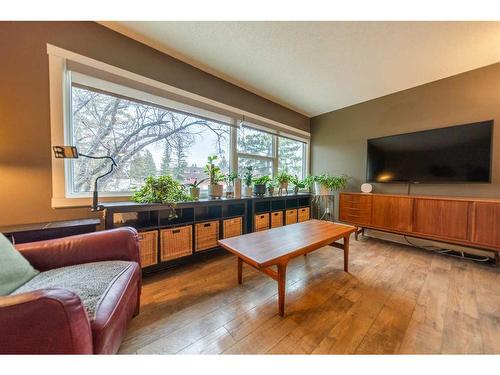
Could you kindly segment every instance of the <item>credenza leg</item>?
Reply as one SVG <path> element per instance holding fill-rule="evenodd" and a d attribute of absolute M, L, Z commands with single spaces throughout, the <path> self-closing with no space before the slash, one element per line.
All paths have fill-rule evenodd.
<path fill-rule="evenodd" d="M 242 284 L 242 269 L 243 263 L 242 259 L 238 257 L 237 260 L 237 267 L 238 283 L 241 284 Z"/>
<path fill-rule="evenodd" d="M 279 314 L 282 318 L 284 315 L 285 305 L 286 283 L 286 271 L 287 265 L 285 264 L 281 264 L 277 266 L 278 272 L 278 300 Z"/>
<path fill-rule="evenodd" d="M 350 236 L 346 236 L 345 238 L 344 236 L 344 241 L 343 245 L 344 249 L 344 271 L 347 272 L 348 272 L 348 268 L 349 252 L 349 242 Z"/>

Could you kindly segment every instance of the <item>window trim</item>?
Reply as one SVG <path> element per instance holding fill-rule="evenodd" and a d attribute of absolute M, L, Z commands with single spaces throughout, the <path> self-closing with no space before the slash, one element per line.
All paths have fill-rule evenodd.
<path fill-rule="evenodd" d="M 257 125 L 255 127 L 277 136 L 286 136 L 297 139 L 306 144 L 306 160 L 304 160 L 306 175 L 309 175 L 310 145 L 310 133 L 270 119 L 216 101 L 137 74 L 102 62 L 47 43 L 47 51 L 49 63 L 50 124 L 51 130 L 51 146 L 67 144 L 70 135 L 66 127 L 71 113 L 69 100 L 68 85 L 72 83 L 68 78 L 66 61 L 70 61 L 135 81 L 193 101 L 197 101 L 220 109 L 222 111 L 241 114 L 241 118 L 234 116 L 234 124 L 237 125 L 244 117 L 268 124 L 274 128 L 267 128 Z M 81 197 L 69 196 L 66 191 L 66 171 L 70 162 L 64 159 L 56 159 L 52 153 L 52 195 L 51 204 L 52 208 L 77 207 L 85 207 L 91 204 L 91 197 Z M 238 157 L 237 152 L 237 127 L 231 127 L 230 146 L 231 166 L 233 170 L 237 170 Z M 103 202 L 108 202 L 128 200 L 130 195 L 108 193 L 99 200 Z M 274 152 L 278 152 L 276 147 Z"/>

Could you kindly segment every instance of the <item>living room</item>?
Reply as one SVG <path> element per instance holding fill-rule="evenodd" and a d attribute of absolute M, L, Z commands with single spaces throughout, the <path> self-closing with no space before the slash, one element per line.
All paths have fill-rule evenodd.
<path fill-rule="evenodd" d="M 296 16 L 236 17 L 229 8 L 226 20 L 218 17 L 193 16 L 179 4 L 178 18 L 94 12 L 89 19 L 63 13 L 60 18 L 10 15 L 0 22 L 1 67 L 0 72 L 0 203 L 0 354 L 272 354 L 277 366 L 292 354 L 314 354 L 303 363 L 319 365 L 316 354 L 328 354 L 328 361 L 342 360 L 339 354 L 416 354 L 424 366 L 428 354 L 441 354 L 449 367 L 451 354 L 493 354 L 497 365 L 500 349 L 500 133 L 496 128 L 500 113 L 500 23 L 493 7 L 487 15 L 472 12 L 450 17 L 438 12 L 411 16 L 403 12 L 353 17 L 348 5 L 344 19 L 325 8 L 326 16 Z M 478 366 L 474 356 L 465 356 L 468 366 Z"/>

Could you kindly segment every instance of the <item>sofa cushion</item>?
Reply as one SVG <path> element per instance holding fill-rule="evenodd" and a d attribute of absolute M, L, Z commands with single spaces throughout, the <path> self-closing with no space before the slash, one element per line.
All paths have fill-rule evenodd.
<path fill-rule="evenodd" d="M 124 261 L 104 261 L 76 265 L 53 269 L 40 273 L 25 284 L 16 290 L 11 294 L 16 294 L 33 291 L 38 289 L 57 288 L 62 288 L 70 290 L 77 294 L 81 299 L 87 313 L 90 321 L 95 320 L 95 315 L 103 298 L 119 277 L 136 263 L 132 262 Z"/>
<path fill-rule="evenodd" d="M 33 268 L 30 264 L 3 234 L 0 233 L 0 296 L 7 295 L 21 286 L 36 276 L 39 272 Z"/>

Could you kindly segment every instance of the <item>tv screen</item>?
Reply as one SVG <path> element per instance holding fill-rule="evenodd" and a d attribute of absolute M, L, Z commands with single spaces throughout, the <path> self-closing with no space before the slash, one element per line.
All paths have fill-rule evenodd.
<path fill-rule="evenodd" d="M 407 182 L 430 183 L 473 182 L 491 182 L 491 164 L 493 120 L 417 132 L 371 139 L 368 140 L 367 159 L 367 182 Z"/>

